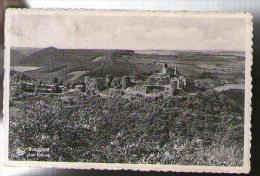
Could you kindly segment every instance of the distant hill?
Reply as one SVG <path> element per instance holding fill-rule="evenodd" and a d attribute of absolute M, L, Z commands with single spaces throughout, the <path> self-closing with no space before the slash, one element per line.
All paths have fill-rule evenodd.
<path fill-rule="evenodd" d="M 84 49 L 59 49 L 52 47 L 46 48 L 34 53 L 29 56 L 23 58 L 20 62 L 21 65 L 26 66 L 35 66 L 44 68 L 50 71 L 55 71 L 58 69 L 64 68 L 63 66 L 67 66 L 67 70 L 71 71 L 84 70 L 94 75 L 97 74 L 107 74 L 115 72 L 127 72 L 133 64 L 131 64 L 128 60 L 121 57 L 124 53 L 131 56 L 132 52 L 128 51 L 106 50 L 90 49 L 92 50 Z M 103 57 L 103 59 L 97 62 L 91 62 L 100 57 Z M 131 57 L 127 58 L 131 60 Z M 58 68 L 56 69 L 51 69 L 53 68 Z"/>
<path fill-rule="evenodd" d="M 11 61 L 11 66 L 19 66 L 21 61 L 25 58 L 25 55 L 18 51 L 19 50 L 11 49 L 10 55 Z"/>
<path fill-rule="evenodd" d="M 98 56 L 105 54 L 110 51 L 100 50 L 93 50 L 73 49 L 58 49 L 53 47 L 49 47 L 35 52 L 21 60 L 20 64 L 24 66 L 32 66 L 45 67 L 58 65 L 69 64 L 84 64 L 88 63 Z"/>
<path fill-rule="evenodd" d="M 41 48 L 35 48 L 21 47 L 12 47 L 12 49 L 17 51 L 23 55 L 25 56 L 29 56 L 30 55 L 43 49 Z"/>
<path fill-rule="evenodd" d="M 114 53 L 113 52 L 111 57 L 111 55 L 106 55 L 99 57 L 92 61 L 92 64 L 96 66 L 89 72 L 89 75 L 104 76 L 108 74 L 116 76 L 120 76 L 130 74 L 136 67 L 136 65 L 134 63 L 130 62 L 133 57 L 136 57 L 131 55 L 120 57 L 122 56 L 113 56 Z"/>
<path fill-rule="evenodd" d="M 11 61 L 11 65 L 14 66 L 21 66 L 21 63 L 20 62 L 27 57 L 43 49 L 39 48 L 32 48 L 20 47 L 16 48 L 18 47 L 12 47 L 10 51 Z"/>
<path fill-rule="evenodd" d="M 11 50 L 12 56 L 11 55 L 12 65 L 40 67 L 42 69 L 26 73 L 35 79 L 38 80 L 52 80 L 55 76 L 62 80 L 67 79 L 67 74 L 77 71 L 86 71 L 86 75 L 95 77 L 100 76 L 104 76 L 108 74 L 116 76 L 120 76 L 129 74 L 135 68 L 135 64 L 130 62 L 129 60 L 134 57 L 134 52 L 130 50 L 110 50 L 88 49 L 59 49 L 52 47 L 42 49 L 34 52 L 30 55 L 26 56 L 22 55 L 17 49 Z M 25 52 L 25 48 L 21 49 Z M 28 50 L 33 50 L 29 48 Z"/>

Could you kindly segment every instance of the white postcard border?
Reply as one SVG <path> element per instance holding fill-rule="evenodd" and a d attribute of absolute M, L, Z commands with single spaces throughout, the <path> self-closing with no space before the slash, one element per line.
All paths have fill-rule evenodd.
<path fill-rule="evenodd" d="M 251 104 L 252 90 L 252 85 L 251 68 L 253 60 L 252 55 L 252 37 L 253 39 L 252 15 L 248 13 L 237 13 L 215 12 L 191 12 L 151 11 L 127 10 L 83 10 L 77 9 L 72 10 L 67 9 L 63 10 L 57 9 L 7 9 L 6 13 L 5 32 L 5 52 L 4 67 L 5 71 L 4 80 L 3 108 L 4 118 L 4 131 L 5 135 L 4 154 L 4 160 L 6 165 L 11 166 L 26 166 L 44 168 L 46 167 L 51 168 L 62 168 L 81 169 L 114 170 L 127 170 L 150 171 L 165 171 L 188 172 L 202 172 L 225 173 L 248 173 L 250 170 L 250 164 L 251 130 L 251 113 L 252 109 Z M 206 16 L 228 18 L 246 18 L 246 37 L 245 41 L 246 45 L 245 80 L 245 101 L 244 136 L 244 161 L 242 167 L 216 166 L 180 165 L 170 165 L 148 164 L 143 164 L 101 163 L 85 163 L 79 162 L 75 163 L 69 162 L 55 162 L 33 161 L 12 161 L 8 160 L 8 142 L 9 120 L 9 84 L 10 62 L 10 37 L 11 15 L 15 13 L 35 15 L 42 14 L 54 15 L 66 13 L 67 14 L 76 14 L 78 15 L 86 13 L 94 13 L 97 15 L 123 14 L 124 15 L 145 15 L 150 16 L 157 15 L 165 16 L 169 15 L 182 16 L 182 15 L 191 16 Z"/>

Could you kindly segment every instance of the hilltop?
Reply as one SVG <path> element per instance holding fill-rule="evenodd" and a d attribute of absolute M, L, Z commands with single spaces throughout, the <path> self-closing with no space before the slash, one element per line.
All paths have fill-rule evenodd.
<path fill-rule="evenodd" d="M 67 75 L 72 72 L 79 71 L 86 71 L 86 75 L 95 76 L 104 76 L 108 74 L 118 76 L 131 73 L 132 69 L 135 68 L 135 64 L 131 63 L 130 61 L 134 51 L 127 50 L 123 51 L 114 50 L 84 49 L 60 49 L 52 47 L 43 49 L 32 52 L 26 52 L 31 54 L 27 55 L 23 55 L 17 48 L 11 50 L 11 66 L 21 66 L 40 67 L 41 69 L 33 71 L 27 72 L 28 75 L 37 80 L 52 80 L 55 76 L 62 80 L 66 79 Z M 124 54 L 130 57 L 120 58 Z M 22 48 L 23 52 L 25 52 L 25 48 Z M 32 50 L 30 47 L 28 50 Z"/>

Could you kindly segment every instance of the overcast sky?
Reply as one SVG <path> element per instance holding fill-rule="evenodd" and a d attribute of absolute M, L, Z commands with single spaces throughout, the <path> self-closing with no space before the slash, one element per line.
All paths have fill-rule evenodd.
<path fill-rule="evenodd" d="M 160 49 L 169 50 L 220 50 L 241 51 L 245 51 L 246 35 L 246 23 L 245 16 L 240 17 L 236 15 L 229 17 L 226 15 L 219 15 L 217 18 L 212 15 L 208 15 L 204 17 L 201 15 L 169 15 L 168 13 L 160 14 L 152 14 L 151 12 L 146 15 L 139 13 L 126 14 L 117 12 L 116 14 L 107 12 L 102 14 L 97 12 L 77 13 L 72 13 L 65 14 L 60 12 L 56 14 L 48 12 L 48 13 L 41 12 L 35 13 L 24 13 L 19 15 L 15 14 L 10 15 L 11 23 L 11 46 L 20 47 L 30 47 L 41 48 L 53 46 L 59 48 L 82 48 L 121 49 L 154 50 Z"/>

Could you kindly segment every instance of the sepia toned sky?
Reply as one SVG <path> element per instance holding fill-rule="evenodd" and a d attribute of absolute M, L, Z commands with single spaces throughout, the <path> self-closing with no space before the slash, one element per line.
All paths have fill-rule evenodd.
<path fill-rule="evenodd" d="M 210 14 L 206 16 L 201 14 L 191 15 L 178 14 L 172 15 L 168 13 L 147 13 L 146 15 L 141 13 L 122 13 L 118 12 L 114 13 L 108 12 L 101 13 L 95 12 L 77 13 L 56 13 L 52 12 L 44 13 L 20 13 L 22 14 L 13 13 L 9 16 L 11 20 L 9 32 L 11 38 L 10 45 L 17 47 L 30 47 L 41 48 L 53 46 L 59 48 L 83 48 L 118 49 L 156 50 L 160 49 L 169 50 L 214 50 L 245 51 L 246 31 L 246 21 L 243 17 L 236 15 L 229 17 L 226 15 L 216 15 Z"/>

